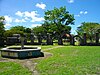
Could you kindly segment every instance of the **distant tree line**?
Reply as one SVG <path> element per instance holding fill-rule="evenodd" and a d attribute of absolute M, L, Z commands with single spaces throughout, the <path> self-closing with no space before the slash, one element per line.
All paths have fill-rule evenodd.
<path fill-rule="evenodd" d="M 76 31 L 78 35 L 83 36 L 83 35 L 85 32 L 87 36 L 87 40 L 90 40 L 92 43 L 95 38 L 96 34 L 96 33 L 100 33 L 100 24 L 99 23 L 89 22 L 85 22 L 81 23 L 81 26 L 77 27 L 77 30 Z"/>
<path fill-rule="evenodd" d="M 31 33 L 31 29 L 29 28 L 28 28 L 21 26 L 13 26 L 15 27 L 11 27 L 8 31 L 7 29 L 6 32 L 4 34 L 5 37 L 12 36 L 14 34 L 19 34 L 24 35 L 25 34 L 29 35 Z"/>

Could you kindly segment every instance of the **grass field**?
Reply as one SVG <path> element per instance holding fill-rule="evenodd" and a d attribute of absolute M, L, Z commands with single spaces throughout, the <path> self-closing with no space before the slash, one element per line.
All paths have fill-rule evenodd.
<path fill-rule="evenodd" d="M 24 68 L 19 64 L 12 62 L 0 62 L 0 75 L 31 75 L 30 71 L 28 69 Z"/>
<path fill-rule="evenodd" d="M 35 67 L 36 69 L 39 73 L 39 75 L 100 75 L 100 47 L 98 46 L 64 46 L 60 47 L 56 46 L 41 46 L 41 47 L 44 52 L 48 52 L 52 54 L 53 55 L 42 59 L 41 58 L 37 59 L 34 60 L 34 58 L 32 61 L 37 63 L 36 67 Z M 15 62 L 0 62 L 0 75 L 32 75 L 32 73 L 26 68 L 22 67 L 22 65 Z M 50 50 L 48 50 L 48 48 L 53 48 Z"/>
<path fill-rule="evenodd" d="M 42 75 L 100 75 L 100 47 L 98 46 L 82 46 L 84 47 L 80 46 L 65 46 L 63 47 L 51 50 L 49 50 L 47 51 L 53 54 L 53 56 L 46 58 L 42 60 L 38 60 L 37 63 L 38 61 L 37 69 L 40 73 Z"/>

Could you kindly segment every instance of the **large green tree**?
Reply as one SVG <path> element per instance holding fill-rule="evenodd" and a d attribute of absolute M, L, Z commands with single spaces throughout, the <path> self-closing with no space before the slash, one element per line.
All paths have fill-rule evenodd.
<path fill-rule="evenodd" d="M 62 39 L 61 39 L 63 34 L 67 31 L 67 33 L 69 33 L 71 29 L 72 28 L 67 25 L 74 24 L 74 19 L 75 21 L 74 16 L 74 15 L 69 13 L 66 9 L 66 7 L 61 7 L 59 8 L 55 8 L 52 10 L 48 10 L 45 12 L 45 16 L 44 17 L 45 21 L 43 25 L 44 25 L 44 28 L 45 26 L 48 30 L 45 31 L 48 31 L 49 30 L 52 31 L 52 28 L 49 27 L 52 26 L 53 27 L 53 31 L 57 32 L 56 33 L 57 36 L 58 34 L 59 38 L 59 44 L 62 44 Z"/>
<path fill-rule="evenodd" d="M 53 10 L 49 10 L 45 12 L 45 17 L 44 15 L 45 20 L 44 24 L 45 22 L 49 25 L 55 25 L 57 30 L 59 31 L 57 31 L 60 35 L 62 32 L 62 27 L 64 29 L 65 28 L 64 25 L 74 24 L 74 19 L 75 21 L 74 16 L 74 15 L 69 13 L 66 9 L 66 7 L 62 7 L 58 8 L 54 8 Z"/>
<path fill-rule="evenodd" d="M 98 33 L 100 30 L 100 24 L 99 23 L 89 22 L 84 22 L 81 24 L 82 25 L 78 27 L 76 31 L 77 31 L 78 35 L 83 36 L 84 31 L 87 35 L 87 38 L 91 40 L 92 43 L 93 39 L 96 39 L 94 38 L 97 31 Z"/>

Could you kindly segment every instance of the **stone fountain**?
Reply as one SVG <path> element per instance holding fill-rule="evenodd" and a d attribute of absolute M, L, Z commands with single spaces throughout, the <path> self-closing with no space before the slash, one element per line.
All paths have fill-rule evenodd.
<path fill-rule="evenodd" d="M 42 51 L 41 53 L 41 48 L 36 46 L 24 46 L 24 39 L 22 36 L 21 41 L 21 46 L 11 46 L 4 48 L 1 49 L 0 52 L 1 50 L 1 55 L 2 57 L 13 58 L 17 58 L 22 59 L 36 57 L 43 57 L 44 55 Z"/>

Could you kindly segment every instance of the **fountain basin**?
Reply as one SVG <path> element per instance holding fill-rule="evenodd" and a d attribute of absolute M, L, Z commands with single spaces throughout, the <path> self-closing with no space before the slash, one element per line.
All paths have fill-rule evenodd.
<path fill-rule="evenodd" d="M 22 50 L 20 46 L 12 46 L 10 47 L 2 48 L 1 51 L 1 55 L 2 57 L 15 58 L 24 58 L 37 57 L 41 57 L 45 55 L 41 52 L 41 47 L 38 47 L 34 46 L 36 47 L 32 46 L 25 46 Z"/>

